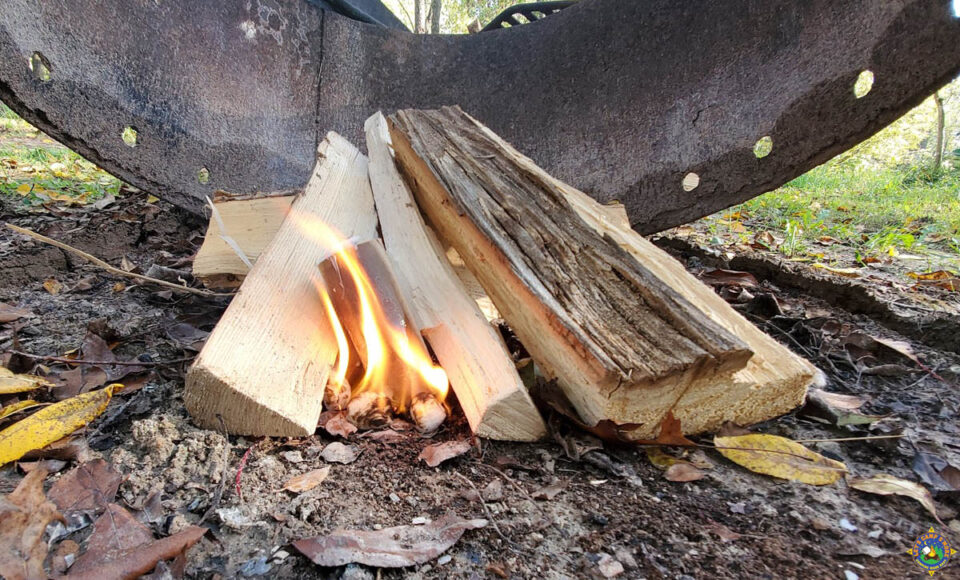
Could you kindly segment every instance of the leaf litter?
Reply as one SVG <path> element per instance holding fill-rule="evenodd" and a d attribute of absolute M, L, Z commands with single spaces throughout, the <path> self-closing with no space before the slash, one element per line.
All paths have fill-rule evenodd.
<path fill-rule="evenodd" d="M 455 544 L 466 531 L 486 527 L 489 521 L 485 519 L 465 519 L 451 512 L 438 519 L 424 525 L 403 525 L 371 531 L 361 530 L 338 529 L 326 535 L 295 541 L 292 545 L 316 564 L 325 567 L 340 566 L 355 563 L 382 568 L 402 568 L 426 563 L 436 558 Z"/>

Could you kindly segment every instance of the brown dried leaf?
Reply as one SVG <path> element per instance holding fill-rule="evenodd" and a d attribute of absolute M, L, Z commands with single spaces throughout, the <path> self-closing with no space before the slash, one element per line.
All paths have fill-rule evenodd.
<path fill-rule="evenodd" d="M 931 493 L 927 489 L 917 483 L 884 474 L 879 474 L 867 479 L 861 478 L 848 478 L 848 486 L 857 490 L 880 495 L 900 495 L 912 498 L 921 503 L 924 507 L 939 523 L 943 524 L 936 512 L 936 508 Z"/>
<path fill-rule="evenodd" d="M 531 493 L 531 497 L 534 499 L 545 500 L 552 500 L 566 488 L 566 483 L 561 481 L 543 487 Z"/>
<path fill-rule="evenodd" d="M 451 441 L 429 445 L 422 450 L 418 457 L 431 467 L 436 467 L 448 460 L 462 455 L 470 451 L 472 446 L 469 440 Z"/>
<path fill-rule="evenodd" d="M 6 303 L 0 302 L 0 323 L 12 322 L 24 317 L 31 316 L 32 312 L 31 310 L 19 308 Z"/>
<path fill-rule="evenodd" d="M 415 526 L 403 525 L 375 531 L 337 529 L 328 535 L 305 539 L 293 542 L 293 546 L 319 566 L 330 567 L 356 563 L 379 568 L 397 568 L 413 566 L 425 563 L 437 557 L 455 544 L 466 530 L 485 527 L 489 521 L 482 519 L 467 520 L 450 513 L 428 524 Z"/>
<path fill-rule="evenodd" d="M 712 520 L 708 520 L 708 524 L 705 526 L 706 530 L 716 535 L 725 542 L 734 541 L 742 537 L 742 535 L 733 531 L 726 526 Z"/>
<path fill-rule="evenodd" d="M 668 481 L 677 482 L 690 482 L 702 479 L 705 475 L 700 469 L 688 462 L 678 462 L 667 469 L 664 476 Z"/>
<path fill-rule="evenodd" d="M 324 411 L 321 415 L 318 426 L 332 435 L 347 438 L 357 431 L 357 427 L 347 419 L 344 411 Z"/>
<path fill-rule="evenodd" d="M 65 578 L 72 580 L 100 580 L 105 578 L 134 579 L 151 571 L 159 561 L 166 560 L 173 558 L 200 540 L 206 532 L 206 528 L 195 526 L 191 526 L 178 533 L 168 537 L 111 554 L 108 560 L 101 561 L 95 569 L 78 572 L 74 570 Z"/>
<path fill-rule="evenodd" d="M 719 269 L 712 269 L 703 272 L 700 276 L 705 283 L 718 286 L 732 285 L 736 285 L 747 288 L 754 288 L 759 287 L 759 282 L 751 273 L 747 272 Z"/>
<path fill-rule="evenodd" d="M 81 574 L 97 570 L 102 563 L 115 557 L 116 553 L 133 549 L 153 541 L 154 536 L 150 529 L 139 521 L 125 509 L 117 504 L 111 503 L 106 506 L 106 511 L 93 523 L 93 530 L 87 543 L 86 551 L 76 560 L 71 569 L 71 574 Z"/>
<path fill-rule="evenodd" d="M 655 440 L 636 440 L 635 443 L 640 444 L 645 444 L 674 446 L 695 447 L 697 444 L 685 437 L 682 430 L 681 422 L 673 415 L 672 411 L 669 411 L 661 422 L 659 434 Z"/>
<path fill-rule="evenodd" d="M 331 468 L 329 465 L 322 468 L 313 470 L 296 476 L 290 479 L 284 484 L 283 489 L 295 493 L 302 493 L 311 490 L 323 482 L 327 477 Z"/>
<path fill-rule="evenodd" d="M 845 411 L 855 411 L 862 407 L 866 402 L 866 400 L 858 396 L 827 392 L 821 389 L 815 388 L 810 388 L 808 392 L 807 398 L 809 402 L 813 402 L 826 409 L 837 409 Z"/>
<path fill-rule="evenodd" d="M 43 491 L 43 481 L 47 474 L 46 469 L 40 468 L 28 473 L 13 492 L 4 498 L 0 498 L 0 576 L 8 580 L 23 580 L 47 577 L 43 565 L 47 552 L 47 546 L 42 537 L 47 525 L 53 521 L 62 519 L 54 504 L 47 500 Z"/>
<path fill-rule="evenodd" d="M 51 488 L 48 494 L 49 499 L 55 503 L 61 511 L 66 512 L 82 510 L 102 510 L 114 500 L 120 483 L 122 479 L 122 475 L 103 459 L 95 459 L 79 466 L 59 479 Z"/>

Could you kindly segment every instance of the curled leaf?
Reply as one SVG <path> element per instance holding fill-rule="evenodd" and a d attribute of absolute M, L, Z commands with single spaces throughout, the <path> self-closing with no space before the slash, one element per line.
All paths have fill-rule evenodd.
<path fill-rule="evenodd" d="M 39 402 L 32 400 L 25 400 L 12 403 L 0 409 L 0 420 L 4 419 L 11 416 L 16 413 L 41 405 Z"/>
<path fill-rule="evenodd" d="M 87 393 L 53 404 L 10 426 L 0 432 L 0 465 L 19 459 L 29 452 L 41 448 L 66 436 L 98 417 L 106 408 L 115 390 L 122 388 L 122 384 L 112 384 L 103 389 Z"/>
<path fill-rule="evenodd" d="M 784 479 L 793 480 L 813 485 L 826 485 L 831 484 L 842 478 L 847 471 L 845 464 L 822 456 L 791 440 L 777 436 L 753 433 L 744 435 L 726 436 L 716 436 L 713 441 L 717 449 L 724 457 L 752 471 Z"/>
<path fill-rule="evenodd" d="M 848 485 L 852 488 L 861 491 L 881 495 L 900 495 L 912 498 L 920 502 L 923 506 L 938 522 L 943 523 L 937 515 L 931 492 L 917 483 L 884 474 L 879 474 L 869 478 L 849 478 Z"/>
<path fill-rule="evenodd" d="M 422 460 L 430 467 L 436 467 L 448 460 L 462 455 L 470 451 L 472 446 L 469 440 L 451 441 L 429 445 L 422 450 L 418 457 Z"/>
<path fill-rule="evenodd" d="M 12 394 L 26 392 L 45 387 L 53 387 L 51 383 L 38 376 L 23 374 L 15 374 L 7 369 L 0 366 L 0 395 Z"/>

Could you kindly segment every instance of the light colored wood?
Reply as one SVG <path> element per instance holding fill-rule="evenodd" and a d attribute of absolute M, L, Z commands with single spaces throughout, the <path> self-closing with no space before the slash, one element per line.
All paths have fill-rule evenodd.
<path fill-rule="evenodd" d="M 419 212 L 408 187 L 399 174 L 390 151 L 390 139 L 384 117 L 379 113 L 367 120 L 366 127 L 368 153 L 370 157 L 370 177 L 386 250 L 402 292 L 408 301 L 411 316 L 432 348 L 448 377 L 473 431 L 482 437 L 505 440 L 528 441 L 542 438 L 546 433 L 545 425 L 525 388 L 497 331 L 487 321 L 458 278 Z"/>
<path fill-rule="evenodd" d="M 309 232 L 311 221 L 322 222 L 358 242 L 376 238 L 377 221 L 367 173 L 367 159 L 341 136 L 331 132 L 320 146 L 318 164 L 303 194 L 292 203 L 291 212 L 264 250 L 187 374 L 184 402 L 195 422 L 203 427 L 220 429 L 220 417 L 229 433 L 248 435 L 305 436 L 315 432 L 330 368 L 337 355 L 337 344 L 311 277 L 318 276 L 317 265 L 331 254 L 327 247 Z"/>
<path fill-rule="evenodd" d="M 704 314 L 645 268 L 640 262 L 579 218 L 551 178 L 534 166 L 532 170 L 515 163 L 513 152 L 480 132 L 478 124 L 454 107 L 437 111 L 400 111 L 392 120 L 391 133 L 398 160 L 414 190 L 417 201 L 442 240 L 455 248 L 486 290 L 509 325 L 549 378 L 554 378 L 585 421 L 592 424 L 608 419 L 653 431 L 691 383 L 698 380 L 709 381 L 743 368 L 752 353 L 746 344 Z M 620 221 L 608 215 L 610 228 Z"/>
<path fill-rule="evenodd" d="M 550 176 L 580 216 L 601 234 L 609 236 L 661 279 L 693 303 L 707 316 L 745 341 L 755 354 L 744 368 L 728 376 L 720 376 L 716 381 L 698 381 L 689 386 L 671 409 L 686 434 L 714 431 L 727 421 L 745 425 L 761 422 L 787 412 L 803 403 L 807 388 L 818 371 L 813 365 L 773 339 L 743 317 L 710 288 L 699 281 L 668 254 L 632 229 L 625 213 L 615 206 L 601 204 L 584 193 Z M 515 162 L 528 171 L 540 171 L 532 160 L 524 156 L 486 127 L 478 124 L 488 137 L 510 152 Z M 632 433 L 636 438 L 651 438 L 655 432 L 642 430 Z"/>
<path fill-rule="evenodd" d="M 250 270 L 234 249 L 227 242 L 223 237 L 227 236 L 235 242 L 251 263 L 255 263 L 257 259 L 273 238 L 290 209 L 294 195 L 220 201 L 212 202 L 227 231 L 221 229 L 220 221 L 211 216 L 206 235 L 193 264 L 193 275 L 202 281 L 216 280 L 225 275 L 232 275 L 241 280 Z"/>

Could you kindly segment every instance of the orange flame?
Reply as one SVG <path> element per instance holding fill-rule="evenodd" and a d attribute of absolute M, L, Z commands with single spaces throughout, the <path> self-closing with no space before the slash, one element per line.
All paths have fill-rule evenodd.
<path fill-rule="evenodd" d="M 413 397 L 426 386 L 441 402 L 445 398 L 449 385 L 446 373 L 434 364 L 422 341 L 406 327 L 397 327 L 386 314 L 378 293 L 358 257 L 354 244 L 328 225 L 313 216 L 292 212 L 290 217 L 310 239 L 320 244 L 336 256 L 338 264 L 344 268 L 356 289 L 360 321 L 359 327 L 364 344 L 353 346 L 364 349 L 361 358 L 365 361 L 363 377 L 352 387 L 353 396 L 366 391 L 371 391 L 388 396 L 399 412 L 405 411 Z M 349 371 L 349 347 L 347 334 L 330 297 L 329 289 L 315 279 L 316 287 L 336 336 L 339 352 L 336 368 L 331 380 L 335 386 L 342 386 Z"/>

